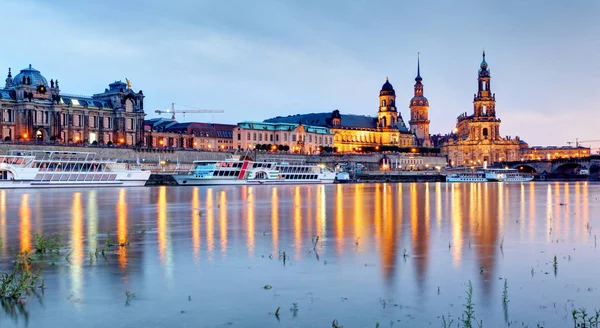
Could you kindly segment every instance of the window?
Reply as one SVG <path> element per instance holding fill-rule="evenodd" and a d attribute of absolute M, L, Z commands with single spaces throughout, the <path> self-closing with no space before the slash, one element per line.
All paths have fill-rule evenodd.
<path fill-rule="evenodd" d="M 482 134 L 483 134 L 484 139 L 487 139 L 488 137 L 488 130 L 487 128 L 483 128 Z"/>
<path fill-rule="evenodd" d="M 386 105 L 386 100 L 383 100 L 382 103 L 382 107 L 385 107 Z"/>
<path fill-rule="evenodd" d="M 278 142 L 279 140 L 279 135 L 275 135 L 275 141 Z"/>
<path fill-rule="evenodd" d="M 287 142 L 288 140 L 288 135 L 286 132 L 284 135 L 284 141 Z"/>
<path fill-rule="evenodd" d="M 292 136 L 292 142 L 295 142 L 296 140 L 296 136 L 294 133 Z"/>
<path fill-rule="evenodd" d="M 251 135 L 249 131 L 247 134 L 247 140 L 251 140 Z"/>
<path fill-rule="evenodd" d="M 48 112 L 44 112 L 44 121 L 47 125 L 49 122 L 49 114 Z"/>
<path fill-rule="evenodd" d="M 262 141 L 262 133 L 259 133 L 259 140 L 257 141 Z"/>
<path fill-rule="evenodd" d="M 271 133 L 270 138 L 271 143 L 273 140 L 273 136 Z"/>
<path fill-rule="evenodd" d="M 257 140 L 257 136 L 256 133 L 253 133 L 253 140 L 256 141 Z"/>
<path fill-rule="evenodd" d="M 241 140 L 241 133 L 238 133 L 237 136 L 237 140 Z"/>

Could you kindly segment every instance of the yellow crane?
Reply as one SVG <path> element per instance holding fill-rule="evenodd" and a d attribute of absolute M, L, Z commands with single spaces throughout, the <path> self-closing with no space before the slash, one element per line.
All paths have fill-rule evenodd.
<path fill-rule="evenodd" d="M 189 106 L 178 104 L 177 103 L 178 108 L 179 106 L 188 108 L 190 109 L 176 110 L 175 107 L 176 103 L 172 103 L 171 109 L 161 110 L 156 110 L 155 112 L 159 114 L 168 113 L 172 114 L 172 119 L 175 120 L 175 115 L 176 113 L 180 113 L 184 115 L 184 118 L 186 113 L 224 113 L 224 110 L 216 110 L 200 109 Z"/>

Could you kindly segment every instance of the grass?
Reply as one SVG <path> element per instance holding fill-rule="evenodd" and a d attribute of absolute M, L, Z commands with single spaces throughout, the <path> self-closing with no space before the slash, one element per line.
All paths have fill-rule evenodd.
<path fill-rule="evenodd" d="M 298 305 L 297 303 L 293 303 L 291 308 L 290 309 L 290 310 L 293 314 L 294 317 L 297 316 L 298 309 Z"/>
<path fill-rule="evenodd" d="M 45 236 L 43 233 L 42 235 L 35 233 L 34 237 L 34 241 L 33 245 L 36 252 L 41 254 L 52 253 L 59 253 L 60 245 L 59 237 L 57 235 L 53 236 Z"/>
<path fill-rule="evenodd" d="M 36 274 L 32 274 L 28 260 L 22 262 L 16 261 L 12 273 L 0 273 L 0 299 L 5 300 L 17 300 L 23 296 L 27 292 L 36 288 L 36 284 L 39 278 L 42 269 L 39 269 Z"/>
<path fill-rule="evenodd" d="M 578 309 L 573 309 L 572 312 L 573 323 L 575 328 L 596 328 L 600 327 L 600 310 L 595 310 L 593 316 L 592 314 L 588 314 L 585 308 L 580 308 Z"/>
<path fill-rule="evenodd" d="M 507 292 L 508 287 L 507 283 L 507 279 L 505 277 L 504 281 L 504 285 L 502 295 L 502 303 L 505 308 L 508 302 L 508 290 Z"/>

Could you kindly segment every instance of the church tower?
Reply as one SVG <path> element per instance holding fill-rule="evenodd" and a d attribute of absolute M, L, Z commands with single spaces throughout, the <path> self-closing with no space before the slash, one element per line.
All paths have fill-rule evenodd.
<path fill-rule="evenodd" d="M 396 96 L 393 87 L 389 82 L 388 78 L 386 76 L 386 81 L 383 85 L 380 94 L 379 98 L 380 104 L 378 114 L 378 118 L 377 127 L 384 129 L 397 129 L 398 119 L 398 114 L 397 109 L 395 105 Z"/>
<path fill-rule="evenodd" d="M 424 147 L 432 147 L 429 131 L 429 126 L 430 122 L 428 117 L 429 104 L 427 98 L 423 94 L 423 88 L 422 79 L 420 75 L 420 60 L 418 56 L 417 75 L 415 79 L 416 82 L 414 86 L 414 96 L 411 100 L 409 106 L 411 114 L 411 118 L 409 122 L 410 130 L 415 136 L 418 145 Z"/>
<path fill-rule="evenodd" d="M 496 118 L 495 105 L 495 94 L 491 93 L 491 77 L 485 57 L 486 55 L 484 50 L 481 57 L 483 57 L 478 74 L 478 90 L 474 97 L 473 103 L 474 109 L 474 121 L 479 123 L 475 133 L 474 139 L 487 140 L 496 140 L 501 139 L 499 131 L 500 120 Z"/>

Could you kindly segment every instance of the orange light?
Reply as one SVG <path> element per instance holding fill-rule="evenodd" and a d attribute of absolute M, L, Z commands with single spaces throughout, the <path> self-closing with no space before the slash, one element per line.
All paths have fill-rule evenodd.
<path fill-rule="evenodd" d="M 376 146 L 375 149 L 378 150 L 381 148 L 378 146 Z"/>
<path fill-rule="evenodd" d="M 80 139 L 80 137 L 78 136 L 77 137 L 76 135 L 75 140 L 77 143 Z"/>
<path fill-rule="evenodd" d="M 163 145 L 164 141 L 163 143 L 163 140 L 159 140 L 159 145 Z"/>
<path fill-rule="evenodd" d="M 122 145 L 125 141 L 124 138 L 120 138 L 119 141 Z"/>
<path fill-rule="evenodd" d="M 26 132 L 23 136 L 24 139 L 27 139 L 28 138 L 28 134 Z"/>
<path fill-rule="evenodd" d="M 193 145 L 196 146 L 197 146 L 197 142 L 194 142 Z"/>

